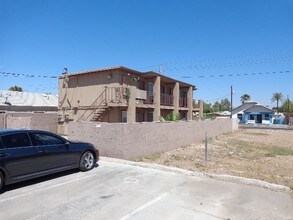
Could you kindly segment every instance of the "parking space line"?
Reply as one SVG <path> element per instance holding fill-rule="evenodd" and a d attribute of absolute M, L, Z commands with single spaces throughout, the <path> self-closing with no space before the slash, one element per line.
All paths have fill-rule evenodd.
<path fill-rule="evenodd" d="M 30 192 L 15 196 L 0 200 L 0 203 L 8 201 L 19 198 L 29 195 L 39 192 L 44 191 L 50 189 L 56 188 L 70 183 L 77 182 L 77 181 L 93 177 L 97 175 L 98 174 L 93 174 L 95 175 L 84 176 L 86 177 L 79 178 L 65 182 L 51 186 L 37 190 Z"/>
<path fill-rule="evenodd" d="M 160 200 L 168 194 L 167 192 L 157 197 L 152 200 L 151 200 L 143 205 L 139 207 L 131 212 L 127 214 L 121 218 L 119 219 L 121 220 L 125 220 L 129 219 L 129 218 L 143 210 Z"/>

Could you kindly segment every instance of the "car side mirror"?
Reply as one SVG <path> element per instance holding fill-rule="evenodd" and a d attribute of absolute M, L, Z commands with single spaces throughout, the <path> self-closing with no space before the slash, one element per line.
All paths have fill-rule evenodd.
<path fill-rule="evenodd" d="M 70 144 L 69 140 L 68 142 L 67 140 L 65 143 L 65 146 L 69 146 Z"/>

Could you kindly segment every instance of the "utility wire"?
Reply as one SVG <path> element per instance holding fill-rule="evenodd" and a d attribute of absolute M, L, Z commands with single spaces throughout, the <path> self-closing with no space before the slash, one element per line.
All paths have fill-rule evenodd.
<path fill-rule="evenodd" d="M 20 77 L 24 77 L 39 78 L 58 78 L 58 76 L 51 76 L 41 75 L 25 74 L 14 73 L 6 72 L 0 72 L 0 74 L 4 75 L 5 76 L 9 76 Z"/>
<path fill-rule="evenodd" d="M 214 58 L 206 58 L 202 59 L 190 60 L 175 62 L 169 62 L 146 66 L 139 69 L 157 68 L 161 65 L 166 66 L 174 64 L 191 63 L 205 62 L 216 61 L 231 59 L 235 59 L 249 57 L 265 55 L 271 55 L 283 53 L 288 52 L 293 52 L 293 49 L 287 49 L 289 50 L 284 50 L 266 51 L 254 53 L 242 54 L 244 55 L 229 56 Z"/>
<path fill-rule="evenodd" d="M 204 75 L 196 76 L 194 77 L 201 78 L 207 78 L 224 77 L 232 77 L 237 76 L 235 77 L 242 76 L 254 76 L 265 75 L 278 74 L 291 73 L 293 72 L 288 70 L 286 71 L 281 71 L 265 72 L 251 73 L 247 73 L 239 74 L 241 73 L 233 74 L 226 74 L 210 75 Z M 182 76 L 182 78 L 194 78 L 192 77 L 186 76 Z"/>
<path fill-rule="evenodd" d="M 167 67 L 163 68 L 163 70 L 174 71 L 187 70 L 198 69 L 202 69 L 221 68 L 226 68 L 238 66 L 245 66 L 263 64 L 278 63 L 283 62 L 292 61 L 293 59 L 292 57 L 282 57 L 284 58 L 272 59 L 257 60 L 243 61 L 233 62 L 229 63 L 202 65 L 198 65 L 182 67 Z"/>
<path fill-rule="evenodd" d="M 230 96 L 230 94 L 228 94 L 226 95 L 218 98 L 207 100 L 205 100 L 205 103 L 215 102 L 216 101 L 221 100 Z"/>

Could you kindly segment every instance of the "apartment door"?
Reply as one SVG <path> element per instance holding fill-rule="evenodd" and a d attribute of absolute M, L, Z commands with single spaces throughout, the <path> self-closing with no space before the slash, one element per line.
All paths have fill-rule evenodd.
<path fill-rule="evenodd" d="M 263 115 L 259 114 L 257 116 L 257 123 L 262 123 L 262 116 Z"/>
<path fill-rule="evenodd" d="M 154 95 L 153 92 L 154 88 L 154 84 L 150 82 L 148 82 L 147 96 L 147 100 L 145 101 L 149 104 L 152 104 L 153 103 L 153 99 Z"/>
<path fill-rule="evenodd" d="M 127 111 L 123 110 L 122 112 L 121 110 L 121 121 L 122 123 L 126 123 L 127 121 Z"/>

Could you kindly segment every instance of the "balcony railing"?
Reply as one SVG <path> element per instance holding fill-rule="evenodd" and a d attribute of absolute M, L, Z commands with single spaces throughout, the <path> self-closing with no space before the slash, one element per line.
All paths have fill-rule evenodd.
<path fill-rule="evenodd" d="M 179 107 L 187 107 L 187 100 L 188 102 L 187 98 L 180 98 L 179 101 Z"/>
<path fill-rule="evenodd" d="M 161 94 L 160 99 L 161 97 L 161 105 L 172 106 L 173 106 L 173 96 L 171 95 L 165 94 Z"/>
<path fill-rule="evenodd" d="M 127 98 L 127 88 L 119 87 L 107 87 L 106 94 L 106 102 L 111 103 L 120 103 L 124 102 Z"/>

